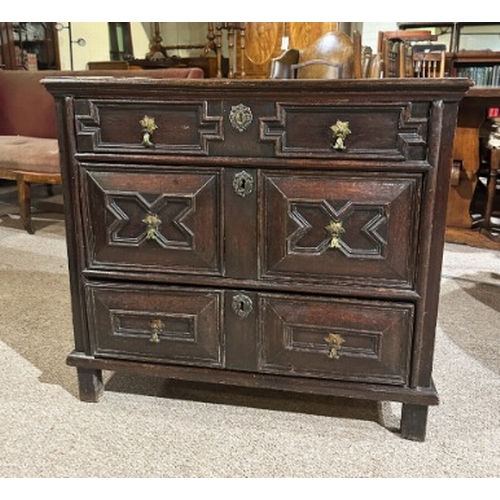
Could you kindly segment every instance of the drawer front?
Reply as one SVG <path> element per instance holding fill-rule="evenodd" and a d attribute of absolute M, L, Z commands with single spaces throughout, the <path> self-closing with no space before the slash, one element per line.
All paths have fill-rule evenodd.
<path fill-rule="evenodd" d="M 210 114 L 207 102 L 203 100 L 189 102 L 133 101 L 127 100 L 123 101 L 78 99 L 74 101 L 77 133 L 77 152 L 114 153 L 118 152 L 131 153 L 207 155 L 209 141 L 223 141 L 222 118 L 219 113 Z"/>
<path fill-rule="evenodd" d="M 262 176 L 263 196 L 263 238 L 261 242 L 261 278 L 314 282 L 329 284 L 369 286 L 410 289 L 414 288 L 421 196 L 421 178 L 419 174 L 395 174 L 375 173 L 368 175 L 357 175 L 337 173 L 318 175 L 298 175 L 269 173 L 263 172 Z"/>
<path fill-rule="evenodd" d="M 188 173 L 178 170 L 165 170 L 160 172 L 142 171 L 137 167 L 134 172 L 130 167 L 86 167 L 83 177 L 85 193 L 85 232 L 88 268 L 94 269 L 197 273 L 219 275 L 221 267 L 219 223 L 220 217 L 220 176 L 218 171 L 197 172 L 193 167 Z"/>
<path fill-rule="evenodd" d="M 113 284 L 88 285 L 86 289 L 90 330 L 92 354 L 96 356 L 204 366 L 220 367 L 224 366 L 223 349 L 224 342 L 221 327 L 221 293 L 216 290 L 186 290 L 179 288 L 165 288 L 150 286 L 132 286 Z"/>
<path fill-rule="evenodd" d="M 262 295 L 260 299 L 260 344 L 259 367 L 260 371 L 279 374 L 330 379 L 403 385 L 408 382 L 409 365 L 414 313 L 412 304 L 375 301 L 334 300 L 317 298 Z"/>
<path fill-rule="evenodd" d="M 347 159 L 426 160 L 426 152 L 429 103 L 417 103 L 357 105 L 344 106 L 338 105 L 301 105 L 290 103 L 276 103 L 275 116 L 262 118 L 261 137 L 262 141 L 272 141 L 275 145 L 275 155 L 282 157 L 305 157 Z"/>
<path fill-rule="evenodd" d="M 411 103 L 351 105 L 325 104 L 303 104 L 250 99 L 206 100 L 201 98 L 190 101 L 123 101 L 75 99 L 75 114 L 78 152 L 141 154 L 283 157 L 310 157 L 314 158 L 398 161 L 426 161 L 429 103 Z"/>

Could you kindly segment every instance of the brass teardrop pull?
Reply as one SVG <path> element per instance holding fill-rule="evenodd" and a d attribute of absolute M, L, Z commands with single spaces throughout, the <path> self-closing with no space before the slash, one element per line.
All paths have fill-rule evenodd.
<path fill-rule="evenodd" d="M 158 129 L 157 125 L 155 123 L 155 119 L 146 115 L 140 120 L 140 124 L 142 128 L 142 136 L 141 145 L 147 148 L 154 146 L 152 139 L 153 132 Z"/>
<path fill-rule="evenodd" d="M 331 221 L 325 228 L 331 236 L 330 248 L 340 248 L 340 235 L 346 232 L 344 228 L 341 221 Z"/>
<path fill-rule="evenodd" d="M 155 214 L 149 214 L 141 221 L 147 226 L 146 233 L 146 239 L 152 240 L 156 240 L 156 233 L 158 228 L 161 224 L 161 219 Z"/>
<path fill-rule="evenodd" d="M 341 348 L 342 350 L 342 345 L 345 341 L 340 334 L 331 333 L 324 339 L 327 344 L 329 350 L 328 352 L 328 356 L 333 359 L 339 359 Z"/>
<path fill-rule="evenodd" d="M 149 339 L 150 342 L 155 343 L 159 343 L 160 341 L 159 335 L 160 335 L 164 325 L 162 321 L 159 319 L 155 319 L 150 322 L 151 329 L 151 335 Z"/>
<path fill-rule="evenodd" d="M 333 133 L 333 138 L 334 136 L 335 141 L 332 147 L 337 150 L 345 150 L 346 148 L 345 141 L 347 136 L 351 134 L 351 130 L 349 128 L 349 122 L 345 121 L 338 120 L 335 124 L 330 127 Z"/>

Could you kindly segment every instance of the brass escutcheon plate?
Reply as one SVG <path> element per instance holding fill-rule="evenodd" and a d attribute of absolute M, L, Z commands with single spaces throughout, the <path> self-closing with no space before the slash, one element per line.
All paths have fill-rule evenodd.
<path fill-rule="evenodd" d="M 234 128 L 240 132 L 245 131 L 249 127 L 253 120 L 253 115 L 251 110 L 249 107 L 242 104 L 238 104 L 231 107 L 229 115 L 229 120 L 231 124 Z"/>

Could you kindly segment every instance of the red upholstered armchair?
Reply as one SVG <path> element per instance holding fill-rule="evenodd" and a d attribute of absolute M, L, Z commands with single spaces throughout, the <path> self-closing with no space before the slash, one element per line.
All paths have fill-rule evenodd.
<path fill-rule="evenodd" d="M 17 184 L 19 209 L 23 226 L 29 233 L 34 233 L 31 215 L 31 183 L 39 183 L 51 185 L 61 183 L 57 134 L 57 124 L 54 101 L 41 82 L 43 78 L 55 75 L 59 76 L 70 75 L 94 76 L 173 78 L 204 78 L 204 71 L 199 68 L 167 68 L 151 70 L 99 70 L 72 72 L 52 71 L 0 71 L 0 179 L 16 180 Z"/>

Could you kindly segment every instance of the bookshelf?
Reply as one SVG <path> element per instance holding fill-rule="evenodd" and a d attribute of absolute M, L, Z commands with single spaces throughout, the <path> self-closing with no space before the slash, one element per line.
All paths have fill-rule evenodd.
<path fill-rule="evenodd" d="M 49 70 L 60 69 L 58 37 L 55 27 L 55 23 L 31 22 L 4 22 L 0 24 L 0 64 L 3 69 L 18 70 Z"/>
<path fill-rule="evenodd" d="M 450 52 L 458 52 L 465 49 L 471 49 L 471 37 L 474 37 L 479 45 L 476 49 L 481 50 L 491 47 L 492 43 L 494 44 L 498 43 L 498 36 L 500 33 L 500 23 L 496 22 L 398 22 L 398 28 L 403 30 L 410 29 L 432 29 L 439 38 L 439 40 L 448 40 L 448 46 L 447 50 Z"/>
<path fill-rule="evenodd" d="M 450 76 L 455 77 L 467 77 L 473 80 L 478 87 L 500 87 L 500 52 L 494 51 L 459 51 L 448 55 L 450 72 Z"/>

